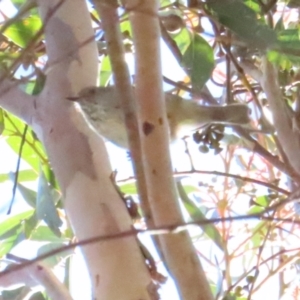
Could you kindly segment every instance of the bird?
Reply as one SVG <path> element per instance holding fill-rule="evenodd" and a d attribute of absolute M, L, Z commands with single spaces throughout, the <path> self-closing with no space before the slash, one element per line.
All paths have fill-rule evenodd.
<path fill-rule="evenodd" d="M 199 105 L 194 101 L 184 99 L 177 95 L 166 92 L 165 95 L 167 117 L 169 125 L 171 140 L 179 139 L 182 132 L 193 129 L 196 130 L 200 127 L 208 124 L 217 123 L 228 125 L 241 125 L 249 123 L 250 119 L 250 111 L 246 104 L 232 104 L 224 106 L 209 106 Z M 82 89 L 77 96 L 71 97 L 67 97 L 68 100 L 75 101 L 79 103 L 87 119 L 99 134 L 119 147 L 128 149 L 128 145 L 127 134 L 122 110 L 120 97 L 115 86 L 99 87 L 91 86 Z"/>

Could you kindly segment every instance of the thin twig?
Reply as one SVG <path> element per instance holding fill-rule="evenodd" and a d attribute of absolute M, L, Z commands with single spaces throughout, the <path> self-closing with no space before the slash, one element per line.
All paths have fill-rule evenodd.
<path fill-rule="evenodd" d="M 290 192 L 267 182 L 262 181 L 248 177 L 246 177 L 234 174 L 216 171 L 215 171 L 214 171 L 192 170 L 194 171 L 188 171 L 176 172 L 174 173 L 174 177 L 180 177 L 189 175 L 189 176 L 197 174 L 215 175 L 220 176 L 226 176 L 244 181 L 253 183 L 264 186 L 268 188 L 288 196 L 291 194 Z M 118 180 L 118 183 L 122 183 L 127 182 L 130 180 L 135 180 L 133 179 L 135 178 L 131 177 L 123 180 Z"/>
<path fill-rule="evenodd" d="M 21 160 L 23 148 L 24 145 L 26 140 L 26 136 L 28 128 L 28 125 L 26 124 L 23 131 L 22 138 L 19 149 L 18 158 L 17 163 L 16 170 L 14 178 L 14 182 L 12 192 L 12 197 L 9 208 L 7 212 L 7 216 L 8 215 L 12 212 L 11 211 L 15 198 L 16 191 L 18 182 L 19 172 Z"/>
<path fill-rule="evenodd" d="M 23 263 L 15 266 L 10 269 L 0 272 L 0 278 L 12 272 L 15 272 L 32 265 L 39 261 L 50 257 L 68 250 L 70 250 L 80 246 L 81 247 L 105 241 L 109 241 L 132 236 L 136 236 L 139 234 L 147 233 L 151 235 L 157 235 L 176 234 L 186 230 L 191 226 L 196 226 L 208 224 L 213 223 L 223 222 L 242 221 L 254 219 L 263 220 L 273 222 L 282 222 L 296 224 L 300 225 L 300 221 L 296 220 L 293 218 L 286 219 L 284 218 L 275 218 L 267 216 L 264 216 L 264 212 L 249 215 L 245 215 L 232 217 L 221 218 L 217 218 L 187 222 L 177 223 L 161 226 L 156 227 L 152 229 L 138 229 L 122 231 L 114 234 L 103 235 L 90 238 L 82 240 L 81 241 L 66 245 L 45 253 L 33 259 Z"/>
<path fill-rule="evenodd" d="M 245 129 L 240 126 L 233 126 L 234 130 L 241 136 L 252 143 L 253 143 L 254 147 L 253 146 L 252 150 L 260 155 L 281 171 L 289 176 L 299 183 L 300 183 L 300 175 L 291 167 L 289 163 L 285 163 L 281 161 L 278 157 L 273 155 L 258 143 Z"/>

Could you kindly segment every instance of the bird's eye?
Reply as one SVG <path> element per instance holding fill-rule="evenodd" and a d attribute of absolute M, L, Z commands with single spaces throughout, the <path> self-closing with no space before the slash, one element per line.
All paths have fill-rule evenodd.
<path fill-rule="evenodd" d="M 87 95 L 85 95 L 89 98 L 94 98 L 92 97 L 96 94 L 96 90 L 94 88 L 90 88 L 89 90 L 88 88 Z"/>

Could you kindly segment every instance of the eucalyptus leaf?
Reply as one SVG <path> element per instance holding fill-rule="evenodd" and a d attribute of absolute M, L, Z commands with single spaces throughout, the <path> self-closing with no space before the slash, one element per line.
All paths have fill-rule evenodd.
<path fill-rule="evenodd" d="M 29 218 L 34 214 L 34 210 L 29 210 L 7 218 L 5 220 L 0 223 L 0 237 L 4 234 L 9 230 L 17 226 L 23 222 L 25 220 Z"/>
<path fill-rule="evenodd" d="M 39 291 L 39 292 L 32 294 L 28 300 L 46 300 L 49 298 L 45 298 L 42 292 Z"/>
<path fill-rule="evenodd" d="M 189 213 L 192 220 L 195 221 L 208 221 L 208 220 L 202 212 L 199 207 L 197 207 L 195 203 L 191 200 L 190 200 L 185 191 L 183 186 L 179 180 L 177 184 L 179 195 L 186 209 Z M 201 224 L 199 225 L 204 232 L 208 236 L 209 236 L 214 243 L 224 252 L 225 251 L 223 243 L 222 238 L 218 230 L 211 221 L 210 223 L 205 224 Z"/>
<path fill-rule="evenodd" d="M 41 19 L 37 16 L 31 15 L 30 17 L 16 21 L 12 24 L 5 30 L 4 35 L 11 40 L 17 45 L 20 47 L 25 48 L 30 42 L 38 30 L 41 28 L 42 24 Z"/>
<path fill-rule="evenodd" d="M 39 225 L 34 231 L 33 231 L 30 237 L 30 240 L 42 242 L 60 242 L 58 243 L 65 242 L 70 242 L 70 240 L 69 238 L 65 238 L 59 237 L 53 233 L 48 226 Z"/>
<path fill-rule="evenodd" d="M 36 140 L 30 134 L 26 135 L 26 140 L 23 147 L 22 155 L 22 159 L 26 161 L 36 172 L 40 172 L 39 171 L 40 162 L 45 163 L 49 163 L 43 146 L 40 141 Z M 6 137 L 5 141 L 18 155 L 20 147 L 20 143 L 22 139 L 22 135 L 24 130 L 24 123 L 18 118 L 9 113 L 5 112 L 5 128 L 2 135 Z"/>
<path fill-rule="evenodd" d="M 265 237 L 268 230 L 268 227 L 267 222 L 263 221 L 262 221 L 258 223 L 252 230 L 251 240 L 252 244 L 251 246 L 254 248 L 260 247 L 262 242 Z"/>
<path fill-rule="evenodd" d="M 238 0 L 208 0 L 207 5 L 208 7 L 221 24 L 232 30 L 242 41 L 246 42 L 249 47 L 257 48 L 261 50 L 265 50 L 272 47 L 276 44 L 277 40 L 276 32 L 265 24 L 261 22 L 257 19 L 257 13 L 248 6 L 242 1 Z"/>
<path fill-rule="evenodd" d="M 36 213 L 34 213 L 31 217 L 25 220 L 24 219 L 23 226 L 23 230 L 25 235 L 27 239 L 30 239 L 35 229 L 39 222 L 38 221 L 36 215 Z"/>
<path fill-rule="evenodd" d="M 19 224 L 18 224 L 13 227 L 9 229 L 4 233 L 0 236 L 0 240 L 2 241 L 12 237 L 13 236 L 14 236 L 19 233 L 22 228 L 22 226 L 20 222 Z"/>
<path fill-rule="evenodd" d="M 300 60 L 300 50 L 299 52 L 300 44 L 300 33 L 299 29 L 296 28 L 292 29 L 287 29 L 278 31 L 278 41 L 275 47 L 268 51 L 268 57 L 271 61 L 276 63 L 280 65 L 284 69 L 290 69 L 292 66 L 292 64 L 298 64 L 299 66 Z"/>
<path fill-rule="evenodd" d="M 28 170 L 21 170 L 19 171 L 18 180 L 20 182 L 33 181 L 37 179 L 38 175 L 34 170 L 30 169 Z M 11 179 L 9 173 L 0 173 L 0 183 L 7 181 Z"/>
<path fill-rule="evenodd" d="M 100 68 L 100 77 L 99 75 L 100 81 L 100 86 L 106 86 L 107 82 L 108 82 L 112 75 L 112 72 L 110 60 L 108 55 L 107 55 L 103 57 Z"/>
<path fill-rule="evenodd" d="M 185 28 L 183 28 L 179 33 L 171 35 L 173 40 L 175 41 L 177 46 L 182 54 L 186 52 L 191 42 L 192 38 L 192 36 L 189 30 Z"/>
<path fill-rule="evenodd" d="M 40 173 L 38 185 L 36 209 L 37 218 L 44 221 L 49 227 L 57 236 L 61 235 L 59 227 L 63 224 L 58 214 L 57 210 L 55 206 L 55 202 L 57 201 L 57 196 L 54 195 L 54 190 L 49 186 L 45 176 L 42 170 Z"/>
<path fill-rule="evenodd" d="M 125 184 L 119 186 L 121 191 L 125 194 L 132 195 L 136 195 L 137 193 L 137 189 L 136 184 L 137 183 L 134 182 Z"/>
<path fill-rule="evenodd" d="M 23 228 L 22 220 L 16 219 L 14 217 L 9 220 L 10 222 L 5 221 L 0 225 L 3 233 L 0 236 L 0 256 L 2 256 L 6 254 L 13 248 L 22 241 L 26 239 Z M 2 225 L 5 224 L 10 225 L 5 231 L 5 226 Z M 18 221 L 18 223 L 16 222 L 14 221 Z"/>
<path fill-rule="evenodd" d="M 36 204 L 37 194 L 35 191 L 30 189 L 19 183 L 18 182 L 17 187 L 18 189 L 24 199 L 28 205 L 29 205 L 34 208 L 36 208 Z"/>
<path fill-rule="evenodd" d="M 1 300 L 11 300 L 24 299 L 24 297 L 30 290 L 30 288 L 26 286 L 22 286 L 15 289 L 10 289 L 1 291 Z"/>
<path fill-rule="evenodd" d="M 214 59 L 213 50 L 206 40 L 199 35 L 198 34 L 194 34 L 191 40 L 190 44 L 185 52 L 184 52 L 182 60 L 182 64 L 185 68 L 191 78 L 192 86 L 194 90 L 200 92 L 207 81 L 208 81 L 215 66 Z"/>

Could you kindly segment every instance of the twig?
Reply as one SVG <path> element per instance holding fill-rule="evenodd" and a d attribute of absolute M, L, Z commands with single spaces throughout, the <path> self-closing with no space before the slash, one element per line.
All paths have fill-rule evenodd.
<path fill-rule="evenodd" d="M 17 186 L 19 173 L 20 165 L 22 154 L 24 143 L 25 145 L 27 131 L 28 129 L 28 125 L 25 125 L 24 130 L 22 135 L 22 139 L 21 141 L 19 150 L 17 163 L 16 170 L 14 178 L 14 182 L 12 192 L 12 197 L 9 208 L 7 212 L 7 214 L 8 216 L 11 212 L 12 207 L 13 203 L 14 203 Z"/>
<path fill-rule="evenodd" d="M 174 173 L 174 177 L 180 177 L 189 175 L 202 174 L 212 175 L 223 176 L 227 176 L 233 178 L 238 179 L 242 181 L 250 182 L 267 187 L 267 188 L 271 189 L 288 196 L 291 194 L 290 192 L 267 182 L 262 181 L 248 177 L 246 177 L 229 173 L 214 171 L 192 170 L 194 171 L 190 171 L 176 172 Z M 123 180 L 119 180 L 118 183 L 126 182 L 130 180 L 134 180 L 133 176 L 132 178 L 128 178 Z"/>
<path fill-rule="evenodd" d="M 300 183 L 300 176 L 289 164 L 281 162 L 278 157 L 273 155 L 269 152 L 256 141 L 245 129 L 240 126 L 233 126 L 235 131 L 241 136 L 252 143 L 253 143 L 254 147 L 250 150 L 252 150 L 262 156 L 274 166 L 292 178 L 299 183 Z"/>
<path fill-rule="evenodd" d="M 300 225 L 300 221 L 296 220 L 293 218 L 286 219 L 284 218 L 275 218 L 267 216 L 264 216 L 264 212 L 249 215 L 245 215 L 232 217 L 220 218 L 215 218 L 207 220 L 196 221 L 177 223 L 166 225 L 156 227 L 152 229 L 138 229 L 122 231 L 114 234 L 110 234 L 106 235 L 98 236 L 86 239 L 70 244 L 58 248 L 43 254 L 35 258 L 36 259 L 29 260 L 19 265 L 13 266 L 11 269 L 0 272 L 0 278 L 10 273 L 22 270 L 23 269 L 34 264 L 39 261 L 50 257 L 68 250 L 70 250 L 80 246 L 81 247 L 105 241 L 109 241 L 124 238 L 141 234 L 147 233 L 151 235 L 163 235 L 176 234 L 186 230 L 191 226 L 195 226 L 208 224 L 213 223 L 223 222 L 242 221 L 254 219 L 263 220 L 273 222 L 282 222 L 296 224 Z"/>

